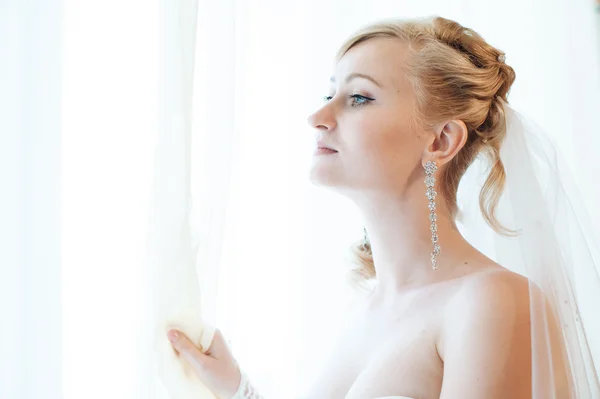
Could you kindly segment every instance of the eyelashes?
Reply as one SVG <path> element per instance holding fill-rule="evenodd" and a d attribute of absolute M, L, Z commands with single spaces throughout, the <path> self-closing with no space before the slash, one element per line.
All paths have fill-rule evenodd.
<path fill-rule="evenodd" d="M 356 94 L 352 94 L 354 95 L 349 95 L 348 97 L 351 101 L 350 106 L 353 107 L 359 107 L 365 105 L 374 100 L 375 99 L 371 98 L 362 95 Z M 330 101 L 333 97 L 334 96 L 324 96 L 322 101 L 326 102 Z"/>

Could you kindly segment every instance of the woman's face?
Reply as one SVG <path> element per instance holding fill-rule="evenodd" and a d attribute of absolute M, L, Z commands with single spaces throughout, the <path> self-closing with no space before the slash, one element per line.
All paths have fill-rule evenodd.
<path fill-rule="evenodd" d="M 327 103 L 309 117 L 309 124 L 315 128 L 317 142 L 338 152 L 332 153 L 318 153 L 313 156 L 310 177 L 313 183 L 331 187 L 344 192 L 368 191 L 385 192 L 402 195 L 417 168 L 422 168 L 422 159 L 426 145 L 425 135 L 419 135 L 411 121 L 413 117 L 414 90 L 404 75 L 406 45 L 398 39 L 386 38 L 376 38 L 360 43 L 348 51 L 336 65 Z"/>

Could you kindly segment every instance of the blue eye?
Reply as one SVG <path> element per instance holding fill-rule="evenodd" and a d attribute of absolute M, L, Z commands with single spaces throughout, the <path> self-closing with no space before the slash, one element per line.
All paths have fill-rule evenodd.
<path fill-rule="evenodd" d="M 351 106 L 354 107 L 361 106 L 366 104 L 369 102 L 374 100 L 373 98 L 369 98 L 358 94 L 354 94 L 347 97 L 352 100 Z M 323 99 L 324 102 L 328 102 L 328 101 L 332 100 L 333 96 L 324 96 Z"/>
<path fill-rule="evenodd" d="M 349 98 L 353 99 L 351 106 L 354 107 L 361 106 L 366 104 L 369 102 L 375 100 L 358 94 L 354 94 L 354 95 L 349 96 Z"/>

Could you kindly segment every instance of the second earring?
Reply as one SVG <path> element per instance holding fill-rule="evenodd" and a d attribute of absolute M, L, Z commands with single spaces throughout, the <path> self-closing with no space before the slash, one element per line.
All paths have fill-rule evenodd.
<path fill-rule="evenodd" d="M 426 192 L 426 196 L 429 200 L 429 205 L 428 205 L 430 213 L 429 218 L 430 222 L 431 238 L 433 246 L 433 250 L 431 254 L 431 261 L 433 270 L 437 270 L 437 257 L 441 251 L 441 247 L 438 243 L 438 237 L 437 221 L 435 197 L 436 197 L 437 193 L 434 188 L 436 180 L 434 174 L 438 169 L 436 163 L 432 161 L 427 161 L 424 167 L 426 175 L 425 183 L 427 188 Z"/>

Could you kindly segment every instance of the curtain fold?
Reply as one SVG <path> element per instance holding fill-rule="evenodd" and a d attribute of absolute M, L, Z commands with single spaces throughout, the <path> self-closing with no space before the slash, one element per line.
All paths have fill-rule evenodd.
<path fill-rule="evenodd" d="M 61 111 L 62 35 L 63 1 L 37 1 L 25 2 L 6 0 L 0 3 L 0 178 L 3 187 L 0 197 L 0 312 L 0 398 L 62 399 L 62 375 L 61 362 L 62 342 L 61 263 L 62 259 L 61 202 Z"/>
<path fill-rule="evenodd" d="M 159 6 L 160 22 L 158 28 L 159 36 L 158 67 L 158 136 L 154 153 L 154 181 L 150 201 L 150 215 L 147 250 L 146 290 L 147 332 L 154 331 L 153 341 L 141 341 L 148 344 L 141 353 L 156 353 L 156 358 L 146 364 L 156 363 L 155 371 L 151 370 L 147 382 L 156 398 L 162 396 L 180 399 L 215 398 L 194 373 L 192 367 L 177 357 L 165 335 L 169 328 L 179 328 L 200 347 L 207 348 L 210 344 L 215 330 L 204 321 L 203 312 L 209 308 L 202 301 L 196 269 L 197 244 L 193 242 L 190 220 L 192 205 L 191 189 L 192 103 L 197 17 L 197 0 L 181 0 L 177 1 L 160 1 Z M 211 266 L 216 267 L 219 262 L 212 262 Z"/>

